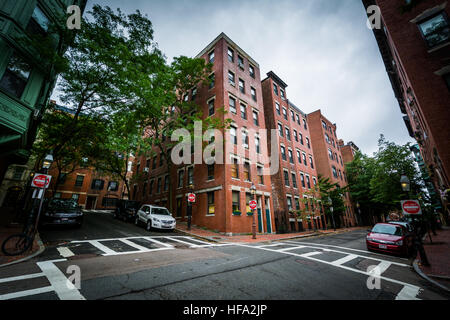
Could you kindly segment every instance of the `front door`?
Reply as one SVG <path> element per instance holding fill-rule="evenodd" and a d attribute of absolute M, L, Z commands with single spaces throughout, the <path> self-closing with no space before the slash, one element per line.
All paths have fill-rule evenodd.
<path fill-rule="evenodd" d="M 262 207 L 262 205 L 261 196 L 258 196 L 257 199 L 258 206 L 257 210 L 258 218 L 258 227 L 259 233 L 263 233 L 264 232 L 263 227 Z"/>
<path fill-rule="evenodd" d="M 270 199 L 269 197 L 265 197 L 266 220 L 267 228 L 267 233 L 272 233 L 272 225 L 270 209 Z"/>
<path fill-rule="evenodd" d="M 90 210 L 95 209 L 97 197 L 93 196 L 89 196 L 87 197 L 86 206 L 86 210 Z"/>

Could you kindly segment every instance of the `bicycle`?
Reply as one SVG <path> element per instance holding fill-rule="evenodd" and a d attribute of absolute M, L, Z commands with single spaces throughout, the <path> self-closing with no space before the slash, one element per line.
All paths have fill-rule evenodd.
<path fill-rule="evenodd" d="M 32 248 L 33 243 L 36 232 L 36 226 L 34 222 L 34 216 L 32 212 L 26 222 L 24 226 L 22 233 L 18 234 L 14 234 L 5 239 L 3 243 L 1 248 L 3 253 L 7 256 L 15 256 L 20 255 Z"/>

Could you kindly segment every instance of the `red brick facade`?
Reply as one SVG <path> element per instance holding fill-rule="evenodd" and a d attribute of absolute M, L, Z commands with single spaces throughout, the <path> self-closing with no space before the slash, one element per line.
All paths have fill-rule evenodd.
<path fill-rule="evenodd" d="M 307 118 L 310 129 L 312 144 L 317 165 L 317 173 L 322 176 L 330 179 L 331 183 L 338 183 L 343 189 L 347 184 L 347 180 L 345 171 L 344 162 L 341 151 L 338 144 L 339 140 L 336 131 L 337 129 L 336 124 L 331 123 L 326 117 L 322 115 L 321 110 L 316 111 L 307 115 Z M 356 221 L 354 213 L 354 206 L 352 205 L 348 192 L 345 195 L 345 202 L 346 210 L 342 217 L 344 226 L 356 226 Z"/>
<path fill-rule="evenodd" d="M 381 28 L 373 30 L 397 99 L 410 135 L 417 140 L 424 160 L 428 168 L 429 174 L 437 190 L 443 191 L 450 188 L 450 132 L 449 128 L 450 118 L 450 24 L 450 7 L 448 3 L 440 0 L 412 1 L 413 6 L 402 12 L 400 6 L 405 5 L 405 1 L 379 0 L 363 0 L 365 7 L 372 5 L 378 5 L 381 11 Z M 433 32 L 429 29 L 432 22 L 441 26 Z"/>
<path fill-rule="evenodd" d="M 122 195 L 126 197 L 126 190 L 123 181 L 103 175 L 91 168 L 80 168 L 74 172 L 68 174 L 62 177 L 55 191 L 55 186 L 58 175 L 57 169 L 53 167 L 49 170 L 49 174 L 52 175 L 52 180 L 49 188 L 47 192 L 47 197 L 53 197 L 65 199 L 70 198 L 74 198 L 78 200 L 78 204 L 85 209 L 93 209 L 98 210 L 111 209 L 115 209 L 115 200 L 122 199 Z"/>
<path fill-rule="evenodd" d="M 269 72 L 267 78 L 262 83 L 266 127 L 277 130 L 277 134 L 273 137 L 269 136 L 268 145 L 271 156 L 278 156 L 280 167 L 279 171 L 271 176 L 272 186 L 272 192 L 275 209 L 277 230 L 302 231 L 306 229 L 312 229 L 314 222 L 316 228 L 326 228 L 326 220 L 318 210 L 308 219 L 303 219 L 295 213 L 306 209 L 302 199 L 309 197 L 305 193 L 317 184 L 317 173 L 315 169 L 315 162 L 306 115 L 287 99 L 286 85 L 274 72 Z M 272 142 L 276 146 L 277 150 L 271 150 Z"/>
<path fill-rule="evenodd" d="M 197 195 L 192 214 L 192 224 L 229 234 L 251 233 L 253 216 L 247 215 L 251 183 L 256 186 L 256 195 L 258 203 L 257 228 L 260 233 L 275 233 L 270 175 L 266 174 L 261 182 L 257 166 L 269 170 L 267 146 L 265 134 L 260 133 L 260 149 L 257 153 L 255 136 L 251 134 L 252 130 L 265 129 L 264 114 L 259 65 L 230 39 L 223 32 L 197 56 L 209 61 L 213 54 L 214 87 L 199 86 L 194 101 L 202 107 L 204 116 L 209 116 L 209 102 L 214 101 L 214 112 L 211 117 L 230 118 L 237 133 L 237 144 L 235 145 L 229 130 L 227 130 L 224 149 L 225 164 L 214 164 L 214 177 L 208 177 L 208 167 L 205 163 L 201 164 L 174 167 L 170 175 L 165 165 L 155 169 L 150 166 L 149 172 L 144 179 L 133 186 L 137 199 L 149 204 L 168 205 L 168 190 L 164 191 L 164 179 L 170 179 L 172 186 L 173 215 L 180 219 L 187 219 L 187 205 L 186 194 L 190 191 L 188 185 L 193 184 L 193 192 Z M 142 173 L 149 159 L 141 156 L 137 174 Z M 239 177 L 233 178 L 235 171 L 230 159 L 238 159 L 238 167 Z M 248 148 L 243 147 L 242 129 L 248 131 Z M 247 182 L 245 162 L 250 164 L 250 176 Z M 158 178 L 162 181 L 161 193 L 157 193 Z M 234 85 L 230 84 L 229 71 L 234 74 Z M 242 118 L 241 105 L 245 106 L 246 117 Z M 233 59 L 229 62 L 228 51 L 232 49 Z M 217 111 L 224 106 L 226 115 Z M 230 107 L 232 98 L 235 103 L 235 110 Z M 233 211 L 233 194 L 237 201 Z M 240 79 L 243 83 L 244 93 L 240 89 Z M 192 181 L 188 181 L 192 169 Z M 256 115 L 257 124 L 253 117 L 253 111 Z"/>

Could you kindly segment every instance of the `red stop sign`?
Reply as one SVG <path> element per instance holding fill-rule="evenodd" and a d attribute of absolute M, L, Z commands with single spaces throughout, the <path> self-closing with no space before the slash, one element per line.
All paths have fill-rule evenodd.
<path fill-rule="evenodd" d="M 188 195 L 188 200 L 189 202 L 194 203 L 196 199 L 196 195 L 192 193 Z"/>
<path fill-rule="evenodd" d="M 417 202 L 419 201 L 408 200 L 410 201 L 404 201 L 402 204 L 402 208 L 405 214 L 418 214 L 421 212 L 421 208 L 419 203 Z"/>
<path fill-rule="evenodd" d="M 50 184 L 51 176 L 42 174 L 38 174 L 33 177 L 32 184 L 33 187 L 42 188 L 48 188 L 49 184 Z"/>
<path fill-rule="evenodd" d="M 249 205 L 252 210 L 256 209 L 257 208 L 257 204 L 256 200 L 251 200 L 253 201 L 250 201 Z"/>

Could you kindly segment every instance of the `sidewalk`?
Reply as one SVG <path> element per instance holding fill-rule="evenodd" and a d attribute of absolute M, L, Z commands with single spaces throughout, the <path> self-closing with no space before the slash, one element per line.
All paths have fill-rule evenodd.
<path fill-rule="evenodd" d="M 433 280 L 450 289 L 450 227 L 443 227 L 443 230 L 436 230 L 437 236 L 434 236 L 431 232 L 432 244 L 427 234 L 424 241 L 424 247 L 430 266 L 426 267 L 420 264 L 420 257 L 418 254 L 417 258 L 419 261 L 419 267 L 424 274 Z"/>
<path fill-rule="evenodd" d="M 0 267 L 14 263 L 22 262 L 40 254 L 45 248 L 43 245 L 38 233 L 36 233 L 32 249 L 23 254 L 19 256 L 15 256 L 11 257 L 9 256 L 5 256 L 0 249 Z M 4 240 L 11 235 L 16 234 L 20 234 L 22 231 L 22 226 L 18 225 L 14 226 L 8 226 L 2 225 L 0 228 L 0 248 Z"/>
<path fill-rule="evenodd" d="M 355 230 L 366 230 L 368 227 L 357 227 L 341 229 L 337 229 L 335 233 L 333 229 L 312 231 L 308 231 L 296 233 L 280 234 L 257 234 L 256 239 L 252 239 L 252 235 L 243 235 L 229 236 L 192 225 L 190 231 L 187 230 L 187 222 L 177 222 L 177 230 L 192 236 L 201 238 L 212 241 L 218 242 L 241 243 L 253 243 L 264 242 L 297 238 L 302 238 L 320 235 L 347 232 Z"/>

